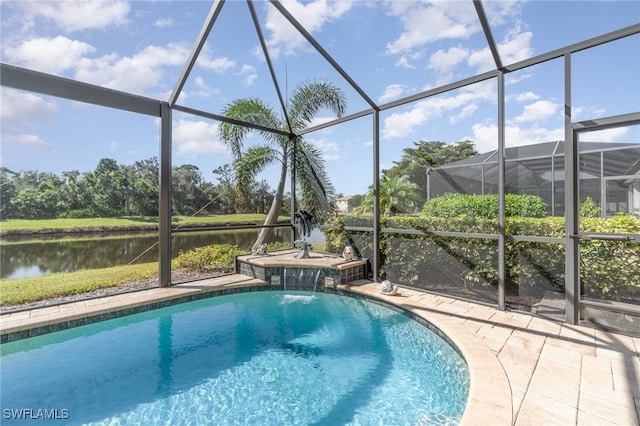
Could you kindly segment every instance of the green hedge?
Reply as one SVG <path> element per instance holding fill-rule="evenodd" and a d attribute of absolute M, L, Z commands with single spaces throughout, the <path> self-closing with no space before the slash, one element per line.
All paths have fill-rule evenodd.
<path fill-rule="evenodd" d="M 381 275 L 407 285 L 446 280 L 464 283 L 464 287 L 473 286 L 487 287 L 498 285 L 498 239 L 449 237 L 384 233 L 380 236 L 382 264 Z M 640 292 L 640 251 L 636 242 L 594 240 L 581 242 L 581 278 L 586 296 L 611 300 L 624 300 L 637 297 Z M 565 279 L 565 251 L 563 243 L 524 242 L 506 239 L 505 247 L 506 288 L 514 294 L 527 293 L 526 287 L 552 287 L 563 291 Z M 465 216 L 448 218 L 423 216 L 399 216 L 382 218 L 382 228 L 419 229 L 417 230 L 497 234 L 497 220 Z M 543 236 L 565 238 L 564 218 L 553 217 L 537 218 L 510 217 L 505 219 L 505 231 L 507 235 Z M 340 253 L 345 245 L 354 245 L 363 257 L 372 258 L 372 232 L 349 232 L 342 229 L 325 230 L 327 251 Z M 619 215 L 611 219 L 585 218 L 581 219 L 581 232 L 640 233 L 640 220 L 628 215 Z M 339 217 L 332 224 L 336 226 L 371 226 L 371 219 Z"/>
<path fill-rule="evenodd" d="M 234 260 L 236 255 L 247 254 L 246 250 L 242 250 L 239 246 L 228 244 L 219 244 L 199 247 L 179 254 L 175 261 L 178 268 L 183 268 L 194 271 L 202 272 L 210 270 L 214 270 L 218 272 L 232 272 L 234 267 Z M 292 247 L 289 243 L 281 242 L 273 242 L 268 244 L 268 251 L 279 250 Z"/>
<path fill-rule="evenodd" d="M 425 203 L 422 211 L 425 216 L 453 218 L 463 216 L 468 216 L 478 218 L 494 219 L 498 217 L 498 194 L 477 195 L 473 195 L 458 193 L 448 193 L 430 200 Z M 516 194 L 505 194 L 505 217 L 534 217 L 541 218 L 546 216 L 547 212 L 547 206 L 541 197 L 532 195 Z"/>
<path fill-rule="evenodd" d="M 238 246 L 229 244 L 221 244 L 219 245 L 214 245 L 199 247 L 186 252 L 181 252 L 176 259 L 176 264 L 178 268 L 184 268 L 189 270 L 201 272 L 207 270 L 214 269 L 220 272 L 232 272 L 234 265 L 234 256 L 244 253 Z"/>

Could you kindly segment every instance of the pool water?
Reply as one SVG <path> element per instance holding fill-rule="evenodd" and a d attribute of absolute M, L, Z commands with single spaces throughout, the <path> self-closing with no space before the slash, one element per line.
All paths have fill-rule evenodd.
<path fill-rule="evenodd" d="M 398 425 L 457 424 L 465 408 L 469 389 L 469 375 L 466 363 L 452 347 L 432 331 L 403 315 L 376 304 L 353 298 L 321 293 L 264 291 L 215 297 L 75 328 L 1 345 L 1 389 L 2 424 L 33 424 L 34 418 L 59 418 L 53 424 L 154 425 L 158 424 L 267 425 Z"/>

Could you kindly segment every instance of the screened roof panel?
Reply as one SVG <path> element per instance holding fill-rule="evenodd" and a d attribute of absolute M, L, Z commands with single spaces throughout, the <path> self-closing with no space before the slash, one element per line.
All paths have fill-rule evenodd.
<path fill-rule="evenodd" d="M 341 17 L 346 5 L 329 3 L 323 11 L 324 16 L 315 16 L 313 5 L 292 7 L 287 2 L 280 5 L 281 11 L 272 4 L 263 4 L 257 3 L 256 8 L 261 17 L 261 25 L 264 32 L 265 40 L 278 82 L 286 100 L 296 87 L 307 82 L 316 81 L 327 81 L 341 89 L 345 95 L 347 103 L 346 116 L 372 108 L 366 100 L 358 91 L 359 87 L 351 84 L 348 80 L 350 74 L 340 72 L 345 67 L 332 56 L 329 47 L 320 43 L 316 38 L 318 31 L 331 31 L 324 28 L 332 26 L 333 16 Z M 335 118 L 332 114 L 324 111 L 318 115 L 318 123 Z M 312 40 L 306 39 L 294 25 L 299 24 Z M 290 14 L 293 23 L 288 20 L 285 13 Z M 319 23 L 312 23 L 317 19 Z M 333 65 L 330 60 L 336 61 Z"/>
<path fill-rule="evenodd" d="M 267 63 L 261 50 L 259 38 L 246 2 L 225 2 L 214 21 L 201 52 L 195 59 L 194 67 L 190 72 L 176 104 L 194 108 L 220 115 L 224 107 L 235 99 L 248 98 L 259 98 L 266 104 L 280 110 L 277 92 L 272 80 Z M 201 19 L 200 27 L 205 25 L 205 19 L 209 11 Z M 238 31 L 242 31 L 243 37 L 237 37 Z"/>
<path fill-rule="evenodd" d="M 181 2 L 179 7 L 169 2 L 135 1 L 114 0 L 107 2 L 83 1 L 2 1 L 2 62 L 84 82 L 158 99 L 166 100 L 174 85 L 210 6 L 208 2 L 197 1 Z"/>
<path fill-rule="evenodd" d="M 558 152 L 559 145 L 563 145 L 563 142 L 548 142 L 536 144 L 512 147 L 506 148 L 505 157 L 508 160 L 513 160 L 533 158 L 539 157 L 548 158 L 552 156 L 553 154 Z"/>
<path fill-rule="evenodd" d="M 530 1 L 524 2 L 486 1 L 483 2 L 504 66 L 523 60 L 625 27 L 640 23 L 640 1 Z"/>
<path fill-rule="evenodd" d="M 472 2 L 403 2 L 355 2 L 339 3 L 333 15 L 327 18 L 325 25 L 312 25 L 312 34 L 351 77 L 379 105 L 457 80 L 474 75 L 484 70 L 481 62 L 470 60 L 471 56 L 482 56 L 488 46 Z M 286 3 L 294 16 L 304 23 L 306 13 L 302 7 L 294 7 Z"/>
<path fill-rule="evenodd" d="M 638 173 L 638 164 L 640 160 L 640 148 L 639 144 L 611 143 L 599 143 L 581 142 L 579 146 L 580 157 L 579 162 L 581 178 L 589 178 L 600 177 L 603 171 L 604 177 L 611 176 L 621 176 Z M 552 165 L 552 158 L 564 158 L 564 143 L 550 142 L 540 144 L 518 147 L 506 148 L 505 181 L 507 185 L 514 184 L 524 177 L 530 174 L 541 181 L 549 181 L 552 177 L 559 181 L 564 179 L 564 173 L 557 174 L 559 170 L 564 168 L 556 163 Z M 484 171 L 484 179 L 488 181 L 497 181 L 498 171 L 497 167 L 490 167 L 497 163 L 498 158 L 495 151 L 452 163 L 435 169 L 435 171 L 472 180 L 481 180 Z M 551 155 L 557 145 L 555 155 Z"/>

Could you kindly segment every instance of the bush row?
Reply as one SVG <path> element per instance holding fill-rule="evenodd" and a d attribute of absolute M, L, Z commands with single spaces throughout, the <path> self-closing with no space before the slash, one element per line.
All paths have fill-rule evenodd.
<path fill-rule="evenodd" d="M 389 233 L 382 233 L 380 239 L 382 265 L 381 276 L 406 285 L 418 285 L 425 282 L 454 281 L 469 286 L 496 286 L 498 279 L 498 243 L 496 238 L 470 238 Z M 586 296 L 612 300 L 628 300 L 640 296 L 640 250 L 635 242 L 594 240 L 581 242 L 581 278 Z M 563 290 L 565 279 L 565 249 L 563 243 L 525 242 L 507 238 L 505 245 L 505 274 L 507 291 L 519 294 L 528 294 L 535 285 Z M 497 220 L 465 215 L 445 218 L 422 215 L 383 217 L 381 227 L 414 230 L 459 232 L 497 235 Z M 352 245 L 364 257 L 373 257 L 372 233 L 347 231 L 344 226 L 372 227 L 372 219 L 361 217 L 338 217 L 332 224 L 340 228 L 326 230 L 326 251 L 340 253 L 345 245 Z M 565 238 L 564 218 L 507 217 L 505 221 L 505 234 Z M 611 219 L 585 218 L 581 219 L 581 233 L 640 233 L 640 220 L 628 215 L 618 215 Z"/>
<path fill-rule="evenodd" d="M 490 219 L 498 216 L 498 204 L 499 199 L 497 194 L 478 195 L 474 195 L 455 193 L 449 193 L 429 200 L 424 204 L 422 212 L 427 216 L 452 218 L 462 216 L 467 216 Z M 505 194 L 505 217 L 545 217 L 547 213 L 547 206 L 541 197 L 532 195 L 514 194 Z"/>
<path fill-rule="evenodd" d="M 181 252 L 176 259 L 176 267 L 199 272 L 212 271 L 222 273 L 232 272 L 234 268 L 234 260 L 236 255 L 246 254 L 248 250 L 242 250 L 238 245 L 225 244 L 213 245 L 199 247 L 185 252 Z M 286 248 L 290 248 L 291 244 L 282 242 L 273 242 L 268 244 L 268 251 L 278 250 Z"/>

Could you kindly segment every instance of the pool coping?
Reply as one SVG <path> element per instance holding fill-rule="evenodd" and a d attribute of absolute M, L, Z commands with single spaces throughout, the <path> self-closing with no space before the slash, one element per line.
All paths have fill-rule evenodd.
<path fill-rule="evenodd" d="M 60 305 L 4 314 L 0 315 L 0 336 L 3 343 L 136 313 L 209 297 L 240 292 L 274 290 L 279 289 L 260 280 L 237 274 L 179 284 L 164 288 L 157 288 Z M 454 320 L 447 318 L 447 313 L 431 309 L 420 301 L 426 293 L 416 290 L 401 288 L 395 296 L 384 295 L 378 292 L 379 284 L 366 280 L 361 280 L 338 286 L 335 292 L 349 296 L 373 299 L 396 307 L 426 321 L 450 341 L 463 356 L 469 368 L 470 378 L 470 389 L 466 408 L 460 424 L 465 425 L 486 424 L 489 412 L 492 425 L 511 425 L 513 419 L 511 391 L 508 378 L 500 362 L 487 346 L 476 336 Z"/>
<path fill-rule="evenodd" d="M 339 286 L 340 290 L 360 295 L 396 306 L 426 321 L 432 326 L 441 331 L 441 337 L 453 344 L 465 360 L 469 368 L 470 380 L 469 394 L 466 408 L 459 425 L 475 425 L 490 424 L 494 426 L 513 424 L 512 392 L 507 375 L 500 362 L 493 352 L 475 335 L 457 321 L 449 318 L 446 312 L 434 310 L 420 302 L 426 293 L 421 291 L 401 287 L 396 295 L 386 295 L 379 292 L 379 283 L 367 281 L 347 284 Z"/>

